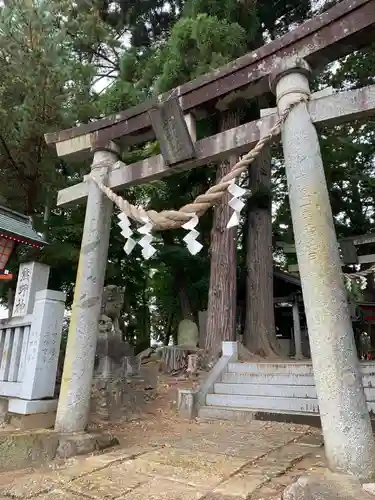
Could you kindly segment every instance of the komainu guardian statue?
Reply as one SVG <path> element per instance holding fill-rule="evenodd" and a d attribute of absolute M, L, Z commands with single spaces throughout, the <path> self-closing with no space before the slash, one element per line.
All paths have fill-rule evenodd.
<path fill-rule="evenodd" d="M 102 301 L 101 314 L 111 319 L 113 325 L 113 329 L 116 335 L 118 335 L 121 339 L 124 333 L 121 329 L 119 320 L 121 315 L 124 299 L 125 288 L 114 285 L 109 285 L 103 288 L 103 296 Z"/>

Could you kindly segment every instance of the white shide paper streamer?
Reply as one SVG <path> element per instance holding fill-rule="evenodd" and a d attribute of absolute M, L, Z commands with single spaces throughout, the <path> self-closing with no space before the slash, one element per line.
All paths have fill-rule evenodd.
<path fill-rule="evenodd" d="M 138 243 L 142 248 L 142 256 L 147 260 L 153 256 L 156 252 L 156 248 L 152 246 L 153 238 L 151 233 L 152 229 L 152 223 L 147 217 L 143 217 L 142 220 L 145 224 L 137 230 L 139 233 L 144 235 Z"/>
<path fill-rule="evenodd" d="M 189 251 L 192 255 L 196 255 L 203 247 L 203 246 L 200 242 L 196 241 L 200 233 L 195 229 L 199 221 L 197 214 L 193 214 L 189 221 L 182 225 L 182 229 L 183 228 L 190 231 L 183 239 L 185 242 Z"/>
<path fill-rule="evenodd" d="M 118 216 L 119 221 L 118 224 L 122 230 L 121 234 L 126 240 L 124 247 L 124 251 L 128 256 L 132 251 L 136 245 L 136 241 L 132 238 L 131 237 L 133 233 L 133 232 L 130 228 L 131 223 L 129 219 L 125 214 L 121 212 Z"/>
<path fill-rule="evenodd" d="M 152 245 L 153 237 L 151 233 L 152 229 L 152 222 L 147 218 L 145 217 L 141 220 L 145 223 L 137 231 L 144 236 L 137 242 L 142 248 L 142 256 L 147 260 L 155 254 L 156 250 Z M 130 227 L 131 224 L 129 218 L 123 212 L 118 215 L 119 222 L 118 224 L 122 230 L 121 235 L 127 240 L 124 246 L 124 250 L 127 255 L 130 255 L 137 243 L 132 237 L 133 232 Z"/>
<path fill-rule="evenodd" d="M 238 226 L 240 221 L 240 214 L 245 205 L 245 203 L 240 199 L 247 191 L 236 184 L 234 179 L 228 187 L 228 192 L 233 196 L 228 204 L 234 211 L 227 225 L 227 228 L 232 228 L 230 227 Z"/>

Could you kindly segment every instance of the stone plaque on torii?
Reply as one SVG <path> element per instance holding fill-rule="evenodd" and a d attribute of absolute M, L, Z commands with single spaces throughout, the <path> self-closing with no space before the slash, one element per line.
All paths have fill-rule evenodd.
<path fill-rule="evenodd" d="M 65 365 L 56 424 L 58 431 L 83 431 L 87 424 L 91 382 L 100 307 L 108 248 L 112 203 L 103 192 L 112 193 L 130 185 L 153 180 L 175 172 L 200 166 L 235 154 L 240 155 L 252 148 L 261 139 L 257 122 L 251 122 L 199 141 L 195 141 L 194 116 L 198 118 L 214 105 L 219 110 L 240 93 L 248 99 L 272 90 L 277 97 L 277 108 L 262 112 L 262 134 L 280 122 L 297 256 L 302 283 L 307 321 L 327 459 L 332 469 L 351 473 L 365 481 L 375 473 L 375 452 L 370 422 L 356 356 L 350 317 L 342 275 L 340 259 L 315 125 L 332 125 L 375 114 L 375 86 L 333 94 L 330 90 L 311 95 L 308 80 L 310 69 L 319 69 L 329 62 L 371 43 L 375 38 L 375 0 L 344 0 L 331 9 L 276 40 L 210 74 L 189 82 L 166 94 L 128 110 L 92 123 L 46 136 L 47 143 L 56 145 L 58 155 L 76 157 L 94 153 L 91 174 L 81 183 L 59 192 L 58 206 L 88 200 L 66 356 L 70 359 Z M 161 142 L 165 158 L 160 155 L 127 166 L 117 159 L 121 148 L 156 138 Z M 173 99 L 173 105 L 164 105 Z"/>

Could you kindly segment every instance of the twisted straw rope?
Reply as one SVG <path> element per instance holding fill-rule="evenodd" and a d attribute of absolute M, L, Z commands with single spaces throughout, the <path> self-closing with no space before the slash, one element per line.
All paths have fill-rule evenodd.
<path fill-rule="evenodd" d="M 141 206 L 137 207 L 115 193 L 99 179 L 91 175 L 91 179 L 95 182 L 102 192 L 126 215 L 137 222 L 144 223 L 146 219 L 151 220 L 154 229 L 159 231 L 179 228 L 184 224 L 190 220 L 193 215 L 201 216 L 210 208 L 219 203 L 225 194 L 233 179 L 237 179 L 256 159 L 264 148 L 278 132 L 280 127 L 285 121 L 293 109 L 302 102 L 307 102 L 308 98 L 304 96 L 294 103 L 290 104 L 279 117 L 273 127 L 269 130 L 268 134 L 260 138 L 254 148 L 250 151 L 232 167 L 231 171 L 203 194 L 196 197 L 192 203 L 184 205 L 178 210 L 164 210 L 160 212 L 145 209 Z M 344 273 L 345 277 L 349 279 L 355 279 L 359 277 L 365 277 L 375 271 L 375 264 L 368 269 L 354 273 Z"/>
<path fill-rule="evenodd" d="M 345 277 L 349 279 L 355 279 L 361 277 L 365 277 L 371 274 L 375 271 L 375 264 L 366 270 L 360 271 L 353 273 L 344 273 Z"/>
<path fill-rule="evenodd" d="M 120 210 L 133 220 L 144 223 L 145 217 L 152 222 L 154 230 L 163 230 L 180 228 L 184 224 L 189 221 L 194 214 L 200 216 L 204 214 L 207 210 L 220 202 L 233 180 L 237 178 L 253 163 L 260 153 L 265 145 L 276 135 L 281 125 L 289 115 L 292 109 L 302 102 L 307 102 L 307 98 L 303 97 L 296 102 L 293 103 L 285 109 L 267 135 L 261 137 L 253 149 L 248 153 L 232 167 L 231 171 L 203 194 L 198 196 L 193 202 L 183 206 L 178 210 L 165 210 L 158 212 L 151 210 L 146 210 L 142 207 L 137 207 L 132 204 L 115 193 L 100 180 L 92 176 L 91 177 L 106 196 L 113 201 Z"/>

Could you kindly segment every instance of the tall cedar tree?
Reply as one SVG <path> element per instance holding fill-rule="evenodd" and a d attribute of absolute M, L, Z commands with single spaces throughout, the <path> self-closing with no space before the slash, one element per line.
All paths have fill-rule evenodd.
<path fill-rule="evenodd" d="M 196 76 L 263 44 L 264 36 L 273 37 L 284 32 L 291 23 L 299 21 L 310 12 L 308 3 L 292 2 L 269 11 L 263 4 L 255 2 L 188 0 L 181 19 L 174 27 L 161 57 L 164 62 L 158 84 L 160 90 L 165 90 Z M 272 236 L 270 190 L 270 164 L 265 165 L 264 161 L 253 166 L 254 172 L 249 177 L 251 190 L 261 192 L 262 196 L 254 197 L 247 219 L 249 232 L 247 253 L 248 273 L 245 342 L 253 351 L 265 355 L 271 354 L 276 345 L 273 315 L 272 276 Z M 227 196 L 223 203 L 215 208 L 211 238 L 210 256 L 211 260 L 206 347 L 214 357 L 218 355 L 222 341 L 235 339 L 237 322 L 236 289 L 237 234 L 235 230 L 227 230 L 226 225 L 231 211 Z M 249 110 L 242 114 L 237 107 L 229 109 L 212 120 L 211 133 L 238 125 L 243 117 L 249 118 Z M 218 167 L 216 176 L 219 180 L 228 170 L 234 159 L 224 162 Z M 269 196 L 265 204 L 264 195 Z"/>

